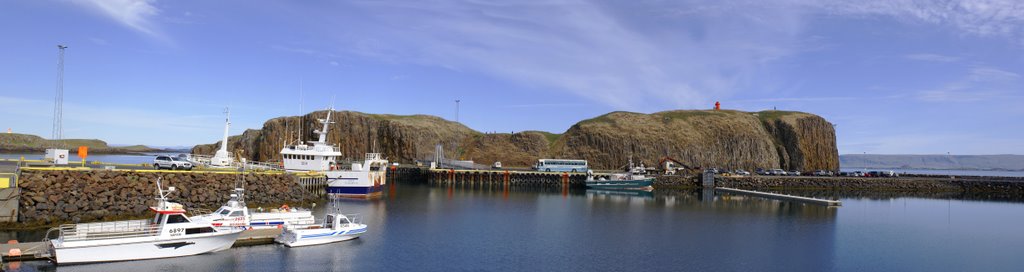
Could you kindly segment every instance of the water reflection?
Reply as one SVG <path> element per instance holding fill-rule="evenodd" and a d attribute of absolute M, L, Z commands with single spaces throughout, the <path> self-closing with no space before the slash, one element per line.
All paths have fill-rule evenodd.
<path fill-rule="evenodd" d="M 384 198 L 375 200 L 342 200 L 345 213 L 360 213 L 371 229 L 359 239 L 333 244 L 296 248 L 273 245 L 236 248 L 215 254 L 172 259 L 62 267 L 58 269 L 44 262 L 24 262 L 19 270 L 101 271 L 142 270 L 177 271 L 337 271 L 360 270 L 434 271 L 467 270 L 655 270 L 797 271 L 864 270 L 941 270 L 945 267 L 957 270 L 1013 270 L 1024 265 L 1013 249 L 1024 247 L 1024 234 L 1016 230 L 1024 215 L 1020 204 L 940 199 L 890 198 L 885 194 L 859 194 L 854 198 L 843 197 L 844 207 L 835 208 L 699 190 L 656 190 L 652 192 L 633 192 L 493 185 L 426 185 L 404 184 L 390 185 Z M 317 213 L 326 205 L 318 205 Z"/>

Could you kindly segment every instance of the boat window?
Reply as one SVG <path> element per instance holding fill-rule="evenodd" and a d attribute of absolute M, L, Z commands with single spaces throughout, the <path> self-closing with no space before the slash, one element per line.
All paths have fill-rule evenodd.
<path fill-rule="evenodd" d="M 180 214 L 172 214 L 167 216 L 167 222 L 168 224 L 181 223 L 187 223 L 190 221 L 182 215 Z"/>
<path fill-rule="evenodd" d="M 334 216 L 332 215 L 327 215 L 325 219 L 325 228 L 333 228 L 334 218 Z"/>
<path fill-rule="evenodd" d="M 200 228 L 188 228 L 184 231 L 186 235 L 194 234 L 207 233 L 212 233 L 216 231 L 211 227 L 202 227 Z"/>
<path fill-rule="evenodd" d="M 224 216 L 228 215 L 230 212 L 231 211 L 224 209 L 220 209 L 218 213 Z"/>
<path fill-rule="evenodd" d="M 235 211 L 230 214 L 230 217 L 234 217 L 243 216 L 242 211 Z"/>

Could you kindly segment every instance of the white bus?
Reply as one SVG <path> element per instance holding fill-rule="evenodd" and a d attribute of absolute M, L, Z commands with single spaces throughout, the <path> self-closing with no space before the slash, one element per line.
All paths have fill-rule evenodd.
<path fill-rule="evenodd" d="M 586 160 L 578 160 L 556 159 L 539 159 L 537 163 L 532 167 L 534 170 L 548 172 L 587 172 L 589 168 Z"/>

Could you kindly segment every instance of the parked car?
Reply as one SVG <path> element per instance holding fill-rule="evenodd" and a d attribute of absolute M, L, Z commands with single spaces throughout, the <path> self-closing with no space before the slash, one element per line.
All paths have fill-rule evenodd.
<path fill-rule="evenodd" d="M 493 169 L 501 169 L 502 167 L 502 165 L 500 161 L 496 161 L 492 166 Z"/>
<path fill-rule="evenodd" d="M 781 169 L 773 169 L 769 171 L 769 175 L 773 175 L 782 176 L 787 175 L 787 172 Z"/>
<path fill-rule="evenodd" d="M 770 171 L 766 169 L 761 168 L 757 168 L 756 170 L 755 168 L 755 173 L 759 175 L 770 175 Z"/>
<path fill-rule="evenodd" d="M 747 176 L 751 175 L 751 173 L 747 171 L 741 169 L 738 169 L 733 171 L 733 173 L 737 175 Z"/>
<path fill-rule="evenodd" d="M 866 173 L 861 171 L 854 171 L 853 174 L 853 176 L 858 177 L 865 177 L 866 175 Z"/>
<path fill-rule="evenodd" d="M 792 170 L 785 173 L 789 176 L 800 176 L 801 174 L 801 172 L 796 170 Z"/>
<path fill-rule="evenodd" d="M 817 176 L 833 176 L 833 172 L 825 170 L 817 170 L 813 172 L 812 175 Z"/>
<path fill-rule="evenodd" d="M 715 174 L 720 174 L 723 172 L 718 168 L 710 168 L 706 170 L 708 171 Z"/>
<path fill-rule="evenodd" d="M 192 163 L 184 159 L 176 157 L 164 156 L 157 156 L 154 160 L 153 168 L 160 169 L 166 169 L 177 170 L 181 169 L 186 170 L 190 170 L 194 167 Z"/>

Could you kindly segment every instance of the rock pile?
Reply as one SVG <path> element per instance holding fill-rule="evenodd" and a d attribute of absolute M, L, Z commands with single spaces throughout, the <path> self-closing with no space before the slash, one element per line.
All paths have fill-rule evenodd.
<path fill-rule="evenodd" d="M 19 180 L 22 193 L 20 201 L 19 222 L 85 222 L 108 218 L 138 217 L 147 215 L 148 207 L 155 205 L 156 187 L 155 182 L 160 177 L 163 187 L 174 186 L 178 190 L 169 196 L 173 201 L 181 203 L 188 209 L 215 209 L 227 201 L 232 189 L 241 182 L 243 176 L 236 174 L 191 172 L 163 173 L 125 171 L 52 171 L 24 170 Z M 285 174 L 246 174 L 244 178 L 247 191 L 246 200 L 249 205 L 291 203 L 298 203 L 314 200 L 316 196 L 296 184 L 296 176 Z"/>

